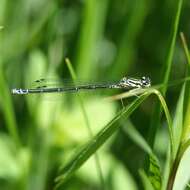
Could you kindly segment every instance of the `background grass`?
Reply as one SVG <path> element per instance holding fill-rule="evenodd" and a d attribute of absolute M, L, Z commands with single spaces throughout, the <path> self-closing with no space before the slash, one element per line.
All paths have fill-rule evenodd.
<path fill-rule="evenodd" d="M 11 96 L 11 88 L 31 87 L 33 81 L 40 78 L 72 78 L 65 62 L 66 56 L 70 59 L 78 77 L 82 79 L 98 81 L 120 80 L 123 76 L 130 76 L 134 77 L 149 76 L 154 84 L 171 81 L 189 76 L 189 35 L 190 31 L 189 20 L 190 3 L 186 0 L 171 0 L 163 1 L 143 0 L 139 1 L 119 0 L 97 0 L 75 1 L 67 0 L 49 1 L 45 0 L 37 1 L 32 0 L 24 1 L 20 0 L 14 1 L 0 0 L 0 29 L 0 126 L 0 189 L 4 190 L 19 189 L 53 189 L 56 184 L 55 179 L 68 174 L 69 178 L 58 188 L 71 190 L 86 189 L 151 189 L 186 189 L 190 176 L 190 172 L 183 170 L 188 168 L 189 148 L 189 84 L 183 84 L 170 88 L 165 85 L 162 91 L 167 105 L 160 107 L 160 102 L 153 95 L 145 99 L 145 95 L 123 99 L 123 104 L 119 101 L 107 101 L 103 98 L 120 92 L 113 90 L 85 93 L 81 93 L 84 108 L 87 113 L 85 117 L 81 111 L 81 106 L 75 94 L 30 96 Z M 161 110 L 169 108 L 170 125 L 172 129 L 168 134 L 165 117 Z M 88 158 L 94 154 L 98 149 L 101 169 L 97 171 L 94 160 Z M 84 119 L 88 120 L 93 134 L 100 134 L 100 139 L 89 137 Z M 129 109 L 132 105 L 130 119 L 119 115 Z M 186 39 L 181 43 L 180 34 L 182 30 Z M 82 161 L 72 168 L 73 159 Z M 171 135 L 174 135 L 174 145 L 170 140 Z M 105 128 L 113 132 L 103 133 Z M 118 118 L 120 122 L 113 122 L 114 118 Z M 173 147 L 175 154 L 170 154 Z M 86 151 L 90 142 L 91 148 Z M 101 176 L 101 170 L 103 175 L 103 184 Z"/>

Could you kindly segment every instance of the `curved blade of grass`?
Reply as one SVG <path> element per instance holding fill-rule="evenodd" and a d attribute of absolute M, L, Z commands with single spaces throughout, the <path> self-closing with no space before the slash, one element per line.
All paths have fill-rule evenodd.
<path fill-rule="evenodd" d="M 173 27 L 171 31 L 172 32 L 171 35 L 172 36 L 171 43 L 170 45 L 168 54 L 166 63 L 163 67 L 163 71 L 162 76 L 164 85 L 161 92 L 162 92 L 164 96 L 165 96 L 167 89 L 167 84 L 169 79 L 169 75 L 170 75 L 173 58 L 175 46 L 177 35 L 179 23 L 181 12 L 182 10 L 183 0 L 179 0 L 177 5 L 177 9 L 174 21 L 174 23 Z M 155 139 L 157 129 L 158 129 L 160 121 L 160 116 L 162 111 L 160 105 L 158 104 L 156 104 L 155 109 L 153 113 L 152 119 L 149 132 L 149 142 L 153 148 Z"/>
<path fill-rule="evenodd" d="M 174 139 L 174 157 L 176 157 L 177 153 L 180 143 L 182 133 L 183 123 L 183 113 L 184 105 L 183 107 L 184 102 L 185 86 L 185 84 L 182 88 L 177 104 L 177 106 L 174 117 L 172 131 L 173 129 Z"/>
<path fill-rule="evenodd" d="M 168 55 L 165 69 L 164 70 L 164 78 L 163 83 L 166 84 L 168 83 L 169 79 L 170 71 L 171 71 L 171 67 L 173 59 L 174 52 L 175 48 L 175 46 L 177 35 L 179 23 L 181 12 L 182 10 L 183 0 L 179 0 L 178 2 L 176 15 L 175 17 L 174 24 L 172 30 L 172 39 L 171 44 L 170 46 Z M 162 92 L 164 95 L 164 97 L 167 89 L 167 85 L 164 88 L 163 86 Z"/>
<path fill-rule="evenodd" d="M 173 160 L 174 158 L 173 148 L 174 146 L 174 140 L 172 128 L 172 122 L 170 114 L 166 103 L 164 98 L 160 92 L 156 89 L 152 88 L 147 88 L 149 89 L 136 89 L 131 91 L 133 92 L 129 91 L 130 92 L 120 94 L 109 98 L 109 100 L 115 100 L 123 98 L 122 99 L 132 96 L 137 95 L 138 95 L 142 93 L 154 94 L 157 96 L 160 102 L 165 114 L 168 126 L 170 139 L 171 145 L 171 150 Z"/>
<path fill-rule="evenodd" d="M 56 188 L 58 187 L 74 173 L 78 168 L 82 166 L 82 165 L 90 156 L 96 152 L 99 147 L 103 145 L 106 140 L 117 130 L 120 125 L 116 125 L 117 121 L 123 117 L 129 117 L 132 113 L 148 96 L 152 94 L 156 94 L 160 101 L 164 110 L 169 128 L 169 132 L 171 145 L 171 151 L 173 156 L 173 135 L 171 127 L 171 118 L 165 101 L 162 95 L 157 90 L 153 89 L 148 89 L 144 94 L 140 96 L 128 106 L 126 107 L 117 114 L 96 136 L 83 148 L 77 153 L 73 156 L 73 157 L 64 168 L 60 170 L 60 174 L 61 172 L 62 174 L 56 178 L 56 184 L 57 182 Z"/>
<path fill-rule="evenodd" d="M 185 109 L 184 109 L 186 113 L 185 112 L 184 127 L 182 138 L 181 140 L 185 142 L 185 141 L 189 139 L 190 135 L 190 126 L 189 128 L 190 120 L 189 114 L 190 108 L 190 92 L 189 88 L 190 86 L 189 82 L 187 82 L 186 87 L 185 98 L 184 102 Z M 190 73 L 189 69 L 190 63 L 190 57 L 189 48 L 188 48 L 186 40 L 184 34 L 181 32 L 180 34 L 184 50 L 188 65 L 188 69 L 187 74 L 188 76 Z"/>
<path fill-rule="evenodd" d="M 179 164 L 182 156 L 181 152 L 182 146 L 180 146 L 182 134 L 183 122 L 183 110 L 185 89 L 185 85 L 184 85 L 181 91 L 178 101 L 176 111 L 174 118 L 173 124 L 172 128 L 174 137 L 173 157 L 174 160 L 170 163 L 170 166 L 167 172 L 168 172 L 167 177 L 168 177 L 167 184 L 167 189 L 172 189 L 173 187 L 174 182 L 176 177 L 176 173 L 178 169 Z"/>
<path fill-rule="evenodd" d="M 142 95 L 139 97 L 128 106 L 120 111 L 101 131 L 86 145 L 72 158 L 60 172 L 60 176 L 57 177 L 56 180 L 57 185 L 56 188 L 60 186 L 65 181 L 80 167 L 81 167 L 84 162 L 93 154 L 97 151 L 99 147 L 103 145 L 106 140 L 120 127 L 120 125 L 116 125 L 117 121 L 121 118 L 125 116 L 125 117 L 129 117 L 129 116 L 148 96 L 150 94 L 145 94 L 147 95 Z"/>
<path fill-rule="evenodd" d="M 189 48 L 188 48 L 186 40 L 183 32 L 180 32 L 180 35 L 182 42 L 185 54 L 187 61 L 187 62 L 189 65 L 190 67 L 190 59 Z"/>
<path fill-rule="evenodd" d="M 87 112 L 84 105 L 82 97 L 77 92 L 77 96 L 80 104 L 81 109 L 84 119 L 86 125 L 90 138 L 94 137 L 93 136 L 93 133 L 91 127 L 90 128 L 90 123 L 88 117 Z M 98 154 L 96 152 L 95 154 L 95 162 L 97 170 L 98 173 L 100 178 L 101 184 L 102 189 L 105 189 L 105 184 L 103 174 L 101 167 L 101 166 Z M 67 57 L 65 60 L 67 64 L 69 71 L 74 82 L 74 84 L 77 80 L 77 77 L 75 72 L 69 59 Z"/>
<path fill-rule="evenodd" d="M 167 123 L 168 125 L 169 134 L 170 138 L 171 148 L 171 159 L 174 160 L 174 150 L 173 152 L 174 146 L 174 140 L 172 128 L 172 122 L 170 114 L 166 103 L 164 98 L 158 90 L 154 90 L 153 88 L 153 93 L 156 94 L 160 102 L 165 114 Z"/>

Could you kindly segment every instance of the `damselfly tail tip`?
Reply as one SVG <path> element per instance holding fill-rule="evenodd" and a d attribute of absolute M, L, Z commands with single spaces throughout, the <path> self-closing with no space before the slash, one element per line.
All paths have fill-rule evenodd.
<path fill-rule="evenodd" d="M 17 94 L 17 89 L 12 89 L 11 92 L 11 94 Z"/>
<path fill-rule="evenodd" d="M 13 94 L 20 94 L 20 95 L 24 94 L 28 94 L 28 90 L 26 89 L 12 89 L 11 92 Z"/>

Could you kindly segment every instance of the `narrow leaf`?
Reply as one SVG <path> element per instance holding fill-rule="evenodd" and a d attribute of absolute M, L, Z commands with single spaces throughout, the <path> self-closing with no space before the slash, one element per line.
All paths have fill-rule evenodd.
<path fill-rule="evenodd" d="M 93 136 L 93 132 L 91 128 L 90 123 L 86 109 L 84 105 L 84 103 L 82 98 L 83 97 L 79 95 L 81 94 L 77 94 L 78 100 L 80 104 L 81 110 L 82 113 L 84 118 L 85 124 L 86 125 L 89 136 L 91 139 Z M 101 185 L 102 188 L 105 189 L 105 183 L 102 170 L 100 161 L 99 156 L 96 152 L 94 156 L 95 160 L 96 168 L 100 179 Z M 77 80 L 77 76 L 75 71 L 69 59 L 67 57 L 66 60 L 65 60 L 67 64 L 69 71 L 74 82 L 74 84 Z"/>
<path fill-rule="evenodd" d="M 151 183 L 153 186 L 155 190 L 160 190 L 162 185 L 161 174 L 160 166 L 158 160 L 154 155 L 155 154 L 149 154 L 149 163 L 148 178 L 150 179 Z"/>
<path fill-rule="evenodd" d="M 177 172 L 174 184 L 173 190 L 185 189 L 185 188 L 187 185 L 190 179 L 190 163 L 189 165 L 190 161 L 190 146 L 185 152 L 180 162 L 179 167 L 177 171 Z"/>
<path fill-rule="evenodd" d="M 132 113 L 145 99 L 148 95 L 142 95 L 134 101 L 128 106 L 120 111 L 101 131 L 85 146 L 72 158 L 60 172 L 60 176 L 56 178 L 57 185 L 56 187 L 60 186 L 63 182 L 67 179 L 80 167 L 81 167 L 84 162 L 97 151 L 99 147 L 103 145 L 106 140 L 120 127 L 120 125 L 116 125 L 117 122 L 120 118 L 125 117 L 129 117 Z"/>
<path fill-rule="evenodd" d="M 183 86 L 177 103 L 177 106 L 174 117 L 172 131 L 173 129 L 174 139 L 174 157 L 176 156 L 178 148 L 180 144 L 180 139 L 182 134 L 183 122 L 183 106 L 184 100 L 185 86 Z"/>
<path fill-rule="evenodd" d="M 154 189 L 148 177 L 144 171 L 142 170 L 139 171 L 139 172 L 143 185 L 145 190 L 154 190 Z"/>

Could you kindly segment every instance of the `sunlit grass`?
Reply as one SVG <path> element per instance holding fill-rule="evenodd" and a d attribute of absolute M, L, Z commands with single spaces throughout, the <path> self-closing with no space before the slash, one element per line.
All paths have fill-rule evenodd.
<path fill-rule="evenodd" d="M 189 12 L 189 4 L 182 0 L 169 1 L 161 6 L 161 2 L 139 1 L 96 1 L 92 0 L 75 2 L 67 1 L 24 1 L 18 0 L 18 2 L 2 0 L 0 4 L 0 93 L 1 122 L 0 141 L 0 190 L 24 190 L 61 188 L 70 190 L 91 189 L 128 189 L 132 190 L 143 189 L 166 190 L 185 188 L 188 184 L 190 177 L 190 172 L 186 171 L 190 141 L 189 124 L 189 68 L 185 68 L 186 75 L 183 80 L 179 80 L 168 86 L 169 79 L 184 73 L 178 65 L 187 62 L 189 67 L 190 57 L 188 46 L 189 31 L 184 24 L 190 22 L 183 16 Z M 101 93 L 88 93 L 83 97 L 72 94 L 61 96 L 61 100 L 45 101 L 43 95 L 33 99 L 34 96 L 11 96 L 11 87 L 22 87 L 36 79 L 43 77 L 55 76 L 60 78 L 71 76 L 76 81 L 76 75 L 83 79 L 106 80 L 113 78 L 118 79 L 122 75 L 138 77 L 150 75 L 154 80 L 162 79 L 160 88 L 155 87 L 142 89 L 137 89 L 121 94 L 117 91 L 106 91 L 103 97 Z M 96 161 L 99 181 L 95 179 L 93 167 L 89 167 L 84 173 L 80 170 L 92 156 L 96 156 L 98 150 L 100 157 Z M 164 146 L 164 152 L 160 152 L 154 144 L 164 142 L 165 138 L 170 142 Z M 179 83 L 184 86 L 179 90 L 170 92 L 169 88 Z M 177 43 L 179 35 L 179 30 L 185 31 L 181 35 L 183 47 Z M 69 57 L 72 61 L 72 67 L 67 59 L 67 67 L 65 63 L 65 57 Z M 165 136 L 158 136 L 163 128 Z M 135 167 L 129 167 L 133 161 Z M 120 100 L 124 102 L 121 107 Z M 114 153 L 114 145 L 117 149 Z M 131 154 L 132 149 L 136 150 Z M 143 155 L 139 154 L 141 150 Z"/>

